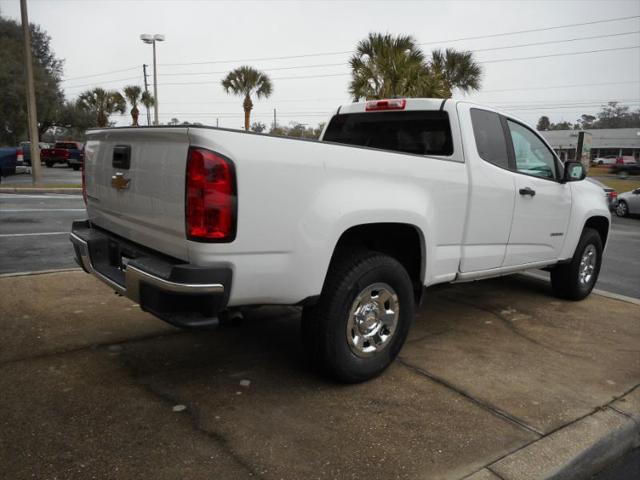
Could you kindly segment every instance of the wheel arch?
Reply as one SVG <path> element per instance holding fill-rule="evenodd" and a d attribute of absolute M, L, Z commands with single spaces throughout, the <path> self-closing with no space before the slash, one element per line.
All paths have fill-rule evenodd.
<path fill-rule="evenodd" d="M 601 239 L 603 248 L 605 247 L 608 237 L 610 222 L 608 218 L 603 216 L 593 216 L 588 218 L 584 224 L 583 231 L 587 228 L 591 228 L 597 231 Z"/>
<path fill-rule="evenodd" d="M 365 223 L 352 226 L 343 231 L 335 244 L 330 261 L 329 270 L 335 260 L 345 253 L 360 248 L 364 248 L 386 254 L 396 259 L 407 271 L 412 281 L 417 301 L 421 294 L 426 273 L 427 261 L 425 235 L 419 227 L 413 224 L 396 222 L 378 222 L 374 223 Z"/>

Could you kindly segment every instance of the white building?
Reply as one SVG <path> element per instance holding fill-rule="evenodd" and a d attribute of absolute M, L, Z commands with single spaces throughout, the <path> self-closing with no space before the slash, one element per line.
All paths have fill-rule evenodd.
<path fill-rule="evenodd" d="M 640 128 L 619 128 L 617 129 L 589 129 L 584 131 L 592 133 L 592 141 L 591 158 L 601 157 L 613 155 L 618 156 L 633 156 L 640 162 Z M 575 158 L 575 151 L 579 130 L 553 130 L 540 132 L 558 154 L 562 160 L 570 160 Z"/>

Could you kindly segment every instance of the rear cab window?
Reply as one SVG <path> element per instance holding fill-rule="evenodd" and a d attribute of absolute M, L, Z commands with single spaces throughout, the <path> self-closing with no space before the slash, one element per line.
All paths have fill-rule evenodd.
<path fill-rule="evenodd" d="M 420 155 L 441 156 L 451 156 L 453 152 L 453 143 L 449 117 L 446 111 L 413 111 L 409 110 L 396 112 L 373 112 L 338 114 L 331 119 L 323 137 L 323 141 Z"/>

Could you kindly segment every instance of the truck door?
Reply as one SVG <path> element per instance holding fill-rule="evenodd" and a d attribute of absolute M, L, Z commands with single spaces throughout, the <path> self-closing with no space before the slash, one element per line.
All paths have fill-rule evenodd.
<path fill-rule="evenodd" d="M 510 152 L 515 162 L 515 170 L 516 194 L 514 215 L 504 263 L 504 267 L 557 259 L 564 240 L 571 210 L 571 191 L 569 185 L 560 183 L 560 168 L 554 154 L 540 137 L 528 127 L 512 119 L 503 119 L 509 133 L 508 140 Z"/>
<path fill-rule="evenodd" d="M 465 160 L 468 164 L 469 184 L 470 191 L 460 269 L 463 273 L 497 268 L 502 266 L 509 238 L 515 202 L 515 175 L 509 168 L 508 143 L 501 117 L 497 113 L 477 108 L 464 104 L 458 104 L 458 109 L 464 142 Z"/>

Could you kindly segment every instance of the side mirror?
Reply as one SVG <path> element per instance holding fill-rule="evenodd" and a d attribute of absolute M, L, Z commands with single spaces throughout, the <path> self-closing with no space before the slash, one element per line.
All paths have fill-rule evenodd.
<path fill-rule="evenodd" d="M 578 162 L 571 161 L 567 161 L 564 166 L 563 183 L 583 180 L 586 176 L 586 171 L 582 163 Z"/>

